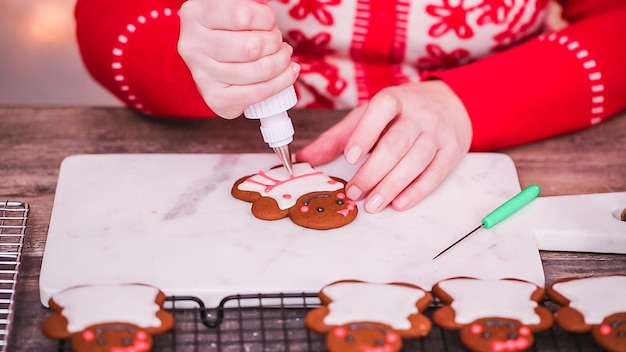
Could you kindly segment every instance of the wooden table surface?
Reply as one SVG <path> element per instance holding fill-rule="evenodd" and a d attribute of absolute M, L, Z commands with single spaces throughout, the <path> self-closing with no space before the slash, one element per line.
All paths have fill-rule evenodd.
<path fill-rule="evenodd" d="M 21 201 L 30 204 L 30 209 L 17 288 L 14 318 L 9 343 L 10 351 L 55 351 L 56 342 L 47 339 L 41 334 L 39 325 L 49 311 L 39 303 L 38 280 L 59 170 L 60 163 L 65 157 L 75 154 L 125 153 L 267 153 L 269 149 L 262 140 L 256 123 L 242 119 L 231 121 L 219 119 L 183 120 L 160 120 L 150 119 L 121 108 L 71 107 L 20 107 L 0 106 L 0 201 Z M 587 130 L 523 146 L 498 151 L 507 154 L 515 161 L 522 187 L 535 183 L 542 185 L 542 196 L 626 191 L 626 113 L 601 124 Z M 589 275 L 593 274 L 606 275 L 626 272 L 626 255 L 555 252 L 541 251 L 547 285 L 562 277 Z M 291 112 L 297 134 L 293 147 L 297 151 L 343 116 L 345 112 L 320 110 L 296 110 Z"/>

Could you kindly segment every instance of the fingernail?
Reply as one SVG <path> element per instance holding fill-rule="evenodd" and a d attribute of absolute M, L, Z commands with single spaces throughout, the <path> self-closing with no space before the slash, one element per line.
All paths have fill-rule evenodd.
<path fill-rule="evenodd" d="M 356 164 L 360 157 L 362 152 L 360 147 L 356 145 L 355 145 L 351 147 L 350 147 L 347 152 L 345 156 L 347 162 L 351 164 Z"/>
<path fill-rule="evenodd" d="M 394 202 L 395 207 L 402 210 L 403 209 L 408 205 L 409 201 L 409 197 L 405 196 L 399 196 Z"/>
<path fill-rule="evenodd" d="M 348 188 L 346 192 L 346 196 L 350 199 L 355 200 L 359 200 L 362 194 L 362 192 L 359 188 L 355 186 L 352 186 Z"/>
<path fill-rule="evenodd" d="M 300 65 L 296 63 L 292 63 L 291 68 L 295 74 L 298 74 L 300 72 L 301 68 L 301 66 Z"/>
<path fill-rule="evenodd" d="M 381 206 L 383 202 L 383 197 L 379 194 L 374 194 L 374 195 L 370 197 L 367 201 L 365 205 L 365 210 L 371 213 L 374 213 L 378 211 Z"/>

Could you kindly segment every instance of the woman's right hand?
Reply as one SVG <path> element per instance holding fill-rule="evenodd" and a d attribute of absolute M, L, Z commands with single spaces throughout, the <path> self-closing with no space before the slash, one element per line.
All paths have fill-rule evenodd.
<path fill-rule="evenodd" d="M 291 62 L 292 47 L 283 41 L 281 31 L 275 26 L 275 16 L 271 8 L 266 5 L 266 1 L 236 0 L 187 0 L 179 11 L 181 26 L 178 48 L 179 53 L 187 65 L 206 103 L 215 113 L 224 118 L 232 119 L 241 115 L 246 107 L 270 97 L 283 90 L 296 81 L 300 66 Z"/>

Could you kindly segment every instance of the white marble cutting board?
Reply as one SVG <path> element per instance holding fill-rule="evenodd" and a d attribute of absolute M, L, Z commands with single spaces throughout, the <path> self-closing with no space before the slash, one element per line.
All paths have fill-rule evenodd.
<path fill-rule="evenodd" d="M 193 295 L 203 300 L 208 307 L 216 306 L 224 296 L 238 293 L 317 292 L 326 284 L 342 279 L 357 279 L 376 282 L 408 281 L 429 290 L 438 280 L 461 275 L 488 278 L 515 277 L 544 286 L 544 274 L 533 233 L 506 227 L 508 219 L 491 229 L 482 229 L 436 260 L 431 260 L 435 254 L 478 225 L 484 216 L 520 190 L 515 165 L 507 155 L 493 153 L 474 153 L 468 155 L 451 176 L 430 196 L 416 207 L 404 212 L 388 209 L 378 214 L 365 213 L 359 201 L 360 213 L 354 222 L 339 229 L 319 231 L 302 228 L 285 219 L 271 222 L 257 219 L 250 214 L 250 204 L 230 197 L 230 188 L 237 178 L 270 168 L 278 163 L 274 154 L 141 154 L 77 155 L 66 158 L 61 166 L 40 277 L 41 302 L 46 306 L 51 295 L 73 285 L 142 282 L 158 286 L 168 295 Z M 317 168 L 331 175 L 349 179 L 356 169 L 339 158 L 333 163 Z"/>
<path fill-rule="evenodd" d="M 610 192 L 608 193 L 584 194 L 542 197 L 528 205 L 524 217 L 510 218 L 509 226 L 513 226 L 520 230 L 534 233 L 539 250 L 588 252 L 626 254 L 626 221 L 621 221 L 621 214 L 626 207 L 626 192 Z M 526 217 L 533 220 L 526 222 Z"/>

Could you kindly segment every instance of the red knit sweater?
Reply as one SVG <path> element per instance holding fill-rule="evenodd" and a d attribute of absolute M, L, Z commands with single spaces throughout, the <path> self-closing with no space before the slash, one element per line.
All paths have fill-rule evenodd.
<path fill-rule="evenodd" d="M 571 24 L 560 32 L 542 33 L 546 0 L 270 0 L 285 39 L 294 47 L 294 59 L 303 66 L 296 87 L 299 98 L 298 107 L 349 108 L 367 100 L 383 87 L 429 78 L 443 79 L 462 100 L 472 120 L 473 134 L 472 151 L 489 150 L 528 142 L 584 128 L 596 124 L 626 108 L 626 8 L 623 0 L 561 0 L 564 18 Z M 179 19 L 176 13 L 184 0 L 78 0 L 76 6 L 77 38 L 83 60 L 92 77 L 130 107 L 156 117 L 210 117 L 215 115 L 204 102 L 184 62 L 178 54 Z"/>

